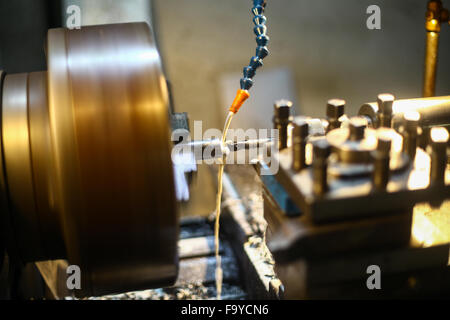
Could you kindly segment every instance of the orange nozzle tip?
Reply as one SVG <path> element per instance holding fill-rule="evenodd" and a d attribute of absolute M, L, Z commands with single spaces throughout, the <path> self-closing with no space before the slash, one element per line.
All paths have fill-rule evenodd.
<path fill-rule="evenodd" d="M 237 113 L 244 103 L 250 96 L 249 92 L 246 90 L 239 89 L 237 92 L 236 96 L 229 110 L 230 112 Z"/>

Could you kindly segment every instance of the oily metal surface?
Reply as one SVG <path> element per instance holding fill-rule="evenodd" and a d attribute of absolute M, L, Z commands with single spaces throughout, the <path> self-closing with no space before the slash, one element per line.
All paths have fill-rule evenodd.
<path fill-rule="evenodd" d="M 28 112 L 28 74 L 21 74 L 7 75 L 4 80 L 2 106 L 2 138 L 4 157 L 4 163 L 8 186 L 8 194 L 10 202 L 11 218 L 12 225 L 15 230 L 15 239 L 22 261 L 33 261 L 41 259 L 44 255 L 43 253 L 35 201 L 34 200 L 32 170 L 30 161 L 31 157 Z"/>
<path fill-rule="evenodd" d="M 69 262 L 81 266 L 82 275 L 82 292 L 78 295 L 98 295 L 112 292 L 164 286 L 175 281 L 177 270 L 177 219 L 174 194 L 174 186 L 170 150 L 167 90 L 153 36 L 147 25 L 143 23 L 84 27 L 80 30 L 53 29 L 48 32 L 48 84 L 50 125 L 56 176 L 55 192 L 56 204 L 60 214 Z"/>

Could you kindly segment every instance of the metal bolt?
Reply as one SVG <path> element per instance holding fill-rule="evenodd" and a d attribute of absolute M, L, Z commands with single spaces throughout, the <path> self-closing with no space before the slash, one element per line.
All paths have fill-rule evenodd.
<path fill-rule="evenodd" d="M 431 147 L 431 157 L 430 180 L 432 185 L 437 185 L 441 186 L 445 184 L 445 171 L 447 163 L 447 156 L 446 152 L 447 146 L 449 139 L 449 132 L 445 128 L 441 127 L 436 127 L 431 129 L 430 135 Z"/>
<path fill-rule="evenodd" d="M 390 153 L 392 142 L 390 138 L 381 136 L 378 138 L 378 142 L 377 149 L 372 152 L 372 156 L 374 163 L 373 182 L 375 189 L 380 191 L 385 190 L 390 178 Z"/>
<path fill-rule="evenodd" d="M 379 127 L 386 127 L 390 128 L 392 123 L 393 105 L 395 99 L 394 95 L 390 94 L 380 94 L 377 99 L 378 107 L 379 108 L 378 113 L 378 119 Z"/>
<path fill-rule="evenodd" d="M 292 148 L 293 152 L 292 159 L 292 166 L 293 170 L 298 172 L 306 167 L 306 140 L 308 136 L 309 132 L 309 126 L 307 122 L 303 119 L 296 119 L 293 121 L 292 144 Z"/>
<path fill-rule="evenodd" d="M 341 124 L 342 123 L 338 120 L 344 115 L 345 111 L 345 107 L 346 101 L 341 99 L 332 99 L 328 101 L 327 105 L 326 114 L 328 122 L 329 122 L 328 131 L 330 131 L 334 129 L 340 128 Z"/>
<path fill-rule="evenodd" d="M 418 131 L 420 118 L 420 114 L 416 111 L 409 111 L 404 114 L 404 126 L 403 139 L 404 137 L 403 144 L 403 151 L 407 153 L 412 161 L 414 160 L 416 152 L 418 136 Z"/>
<path fill-rule="evenodd" d="M 367 119 L 363 117 L 352 117 L 349 122 L 349 139 L 352 141 L 359 141 L 363 139 L 364 139 L 365 133 L 365 129 L 367 128 L 368 124 Z"/>
<path fill-rule="evenodd" d="M 326 139 L 322 139 L 315 142 L 314 141 L 313 148 L 313 191 L 316 196 L 320 196 L 326 193 L 328 190 L 327 172 L 328 166 L 328 158 L 331 152 L 331 148 Z"/>
<path fill-rule="evenodd" d="M 275 102 L 274 107 L 274 126 L 279 132 L 279 150 L 285 149 L 287 147 L 288 133 L 288 126 L 290 122 L 290 115 L 293 104 L 291 101 L 285 100 L 280 100 Z"/>
<path fill-rule="evenodd" d="M 392 141 L 391 141 L 390 137 L 386 136 L 379 136 L 377 142 L 377 151 L 383 154 L 388 156 L 390 153 L 392 145 Z"/>

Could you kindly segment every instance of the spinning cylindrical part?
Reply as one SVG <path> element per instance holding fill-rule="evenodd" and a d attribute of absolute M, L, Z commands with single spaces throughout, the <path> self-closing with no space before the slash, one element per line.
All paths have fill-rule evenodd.
<path fill-rule="evenodd" d="M 5 169 L 1 192 L 9 197 L 7 219 L 13 232 L 8 239 L 9 251 L 25 262 L 64 258 L 81 268 L 82 289 L 76 294 L 83 296 L 164 286 L 173 283 L 177 274 L 178 257 L 177 252 L 178 228 L 172 167 L 167 89 L 153 35 L 145 23 L 84 27 L 80 30 L 54 29 L 48 32 L 47 51 L 48 72 L 8 75 L 3 80 L 2 119 L 2 148 Z"/>

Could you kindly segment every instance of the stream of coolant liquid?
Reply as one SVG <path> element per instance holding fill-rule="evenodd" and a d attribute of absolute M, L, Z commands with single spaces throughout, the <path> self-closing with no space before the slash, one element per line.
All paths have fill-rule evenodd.
<path fill-rule="evenodd" d="M 223 273 L 221 265 L 221 257 L 219 254 L 219 241 L 220 219 L 221 208 L 222 188 L 222 180 L 226 158 L 226 152 L 221 152 L 223 156 L 218 168 L 218 188 L 216 200 L 216 213 L 214 233 L 215 245 L 215 250 L 216 266 L 215 277 L 216 283 L 217 299 L 221 299 L 222 283 L 223 277 Z M 227 133 L 231 123 L 234 113 L 230 111 L 225 122 L 224 128 L 221 141 L 222 145 L 221 146 L 224 151 Z"/>

